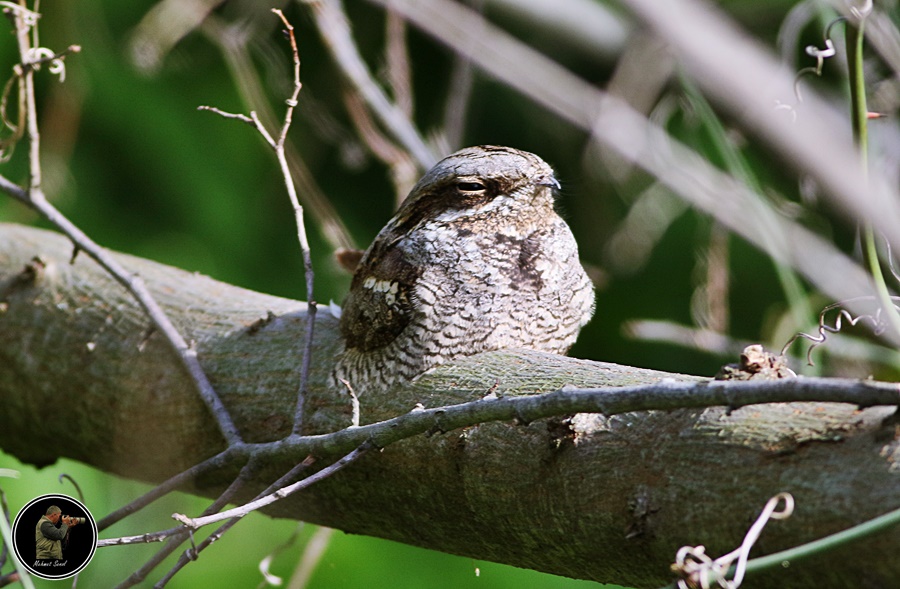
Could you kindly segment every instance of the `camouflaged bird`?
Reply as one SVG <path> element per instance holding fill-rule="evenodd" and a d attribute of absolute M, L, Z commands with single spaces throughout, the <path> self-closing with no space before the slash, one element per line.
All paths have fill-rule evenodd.
<path fill-rule="evenodd" d="M 463 149 L 439 161 L 413 188 L 395 216 L 384 227 L 359 262 L 341 313 L 340 328 L 346 344 L 333 372 L 335 383 L 345 381 L 358 393 L 384 389 L 457 357 L 511 347 L 565 354 L 594 312 L 594 289 L 579 260 L 577 244 L 566 222 L 554 211 L 554 191 L 560 187 L 551 168 L 537 155 L 507 147 L 480 146 Z"/>

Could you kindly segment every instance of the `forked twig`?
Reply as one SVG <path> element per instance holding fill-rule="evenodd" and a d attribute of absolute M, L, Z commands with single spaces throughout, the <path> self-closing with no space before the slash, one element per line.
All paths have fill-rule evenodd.
<path fill-rule="evenodd" d="M 234 85 L 243 102 L 251 110 L 255 109 L 260 121 L 269 128 L 274 128 L 281 117 L 276 117 L 274 110 L 268 102 L 256 65 L 250 54 L 255 44 L 248 43 L 244 25 L 228 25 L 215 15 L 208 15 L 202 24 L 202 32 L 218 47 L 230 73 Z M 312 172 L 291 142 L 287 141 L 285 145 L 286 156 L 291 168 L 295 184 L 303 199 L 307 217 L 316 221 L 320 234 L 334 249 L 343 248 L 352 249 L 356 247 L 353 239 L 333 205 L 324 194 Z M 324 124 L 326 137 L 332 132 L 340 136 L 334 139 L 346 149 L 348 144 L 355 143 L 342 129 L 340 124 L 332 120 L 322 123 L 323 119 L 330 118 L 322 108 L 318 108 L 315 100 L 309 100 L 306 107 L 316 110 L 315 116 L 307 116 L 306 120 L 316 125 L 320 123 Z"/>
<path fill-rule="evenodd" d="M 166 545 L 155 553 L 148 561 L 116 587 L 120 589 L 134 586 L 142 582 L 150 572 L 168 556 L 173 553 L 183 541 L 190 538 L 192 545 L 192 554 L 196 557 L 196 548 L 193 544 L 193 530 L 187 530 L 181 526 L 159 532 L 135 537 L 123 538 L 98 542 L 98 546 L 119 545 L 143 542 L 169 541 Z M 204 510 L 204 514 L 216 513 L 233 500 L 236 494 L 246 482 L 254 469 L 255 465 L 251 462 L 244 465 L 236 478 L 218 498 Z M 161 581 L 154 586 L 161 586 Z"/>
<path fill-rule="evenodd" d="M 173 476 L 133 501 L 109 514 L 97 522 L 98 530 L 102 531 L 128 516 L 138 511 L 165 495 L 182 487 L 195 480 L 201 475 L 229 464 L 238 464 L 240 460 L 249 460 L 249 444 L 231 446 L 224 451 Z"/>
<path fill-rule="evenodd" d="M 180 514 L 172 514 L 174 519 L 191 528 L 196 529 L 215 522 L 234 517 L 242 517 L 254 511 L 278 501 L 312 485 L 342 469 L 363 456 L 373 445 L 367 441 L 355 449 L 327 467 L 293 484 L 280 488 L 244 505 L 213 515 L 196 518 L 189 518 Z"/>
<path fill-rule="evenodd" d="M 300 203 L 285 152 L 285 141 L 292 122 L 293 114 L 302 85 L 300 78 L 300 58 L 293 27 L 280 9 L 271 9 L 281 20 L 290 43 L 293 61 L 294 82 L 292 94 L 286 101 L 287 107 L 282 125 L 276 138 L 267 130 L 255 111 L 251 111 L 250 116 L 225 112 L 217 108 L 209 106 L 199 106 L 198 110 L 210 111 L 226 118 L 238 120 L 254 127 L 274 151 L 284 180 L 286 189 L 294 211 L 298 238 L 303 259 L 308 310 L 303 357 L 301 361 L 301 373 L 292 433 L 298 436 L 302 430 L 305 401 L 308 386 L 317 303 L 313 297 L 314 274 L 310 249 L 304 222 L 303 208 Z"/>

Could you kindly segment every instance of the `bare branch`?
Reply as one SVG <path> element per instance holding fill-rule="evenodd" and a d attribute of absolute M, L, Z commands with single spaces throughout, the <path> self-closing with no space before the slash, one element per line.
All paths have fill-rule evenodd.
<path fill-rule="evenodd" d="M 257 130 L 260 134 L 272 148 L 276 148 L 276 143 L 260 120 L 255 111 L 251 111 L 251 115 L 249 116 L 239 113 L 232 113 L 226 112 L 216 107 L 204 105 L 197 107 L 197 110 L 211 112 L 224 118 L 237 120 L 245 123 Z"/>
<path fill-rule="evenodd" d="M 381 420 L 402 413 L 403 418 L 303 439 L 305 448 L 289 440 L 245 448 L 266 457 L 267 469 L 288 469 L 310 454 L 326 464 L 373 437 L 377 446 L 419 432 L 434 432 L 368 455 L 333 478 L 265 508 L 269 513 L 477 557 L 490 553 L 504 563 L 540 562 L 535 568 L 572 576 L 626 580 L 630 586 L 651 585 L 637 580 L 648 558 L 662 571 L 670 560 L 677 533 L 669 525 L 692 518 L 696 538 L 723 543 L 721 510 L 729 510 L 742 520 L 757 510 L 762 495 L 802 486 L 811 526 L 790 530 L 789 544 L 780 541 L 774 550 L 822 535 L 820 522 L 845 527 L 873 516 L 890 503 L 890 465 L 897 454 L 890 417 L 899 397 L 896 384 L 800 378 L 746 383 L 672 383 L 686 377 L 536 353 L 505 351 L 460 360 L 382 396 L 361 398 L 364 419 Z M 0 225 L 0 282 L 7 309 L 2 315 L 0 364 L 13 369 L 0 372 L 0 445 L 26 460 L 47 462 L 60 455 L 73 456 L 114 474 L 163 481 L 186 460 L 198 462 L 218 449 L 219 439 L 212 420 L 160 341 L 140 353 L 131 345 L 113 349 L 118 337 L 101 347 L 105 360 L 88 376 L 77 363 L 59 365 L 57 370 L 27 370 L 83 353 L 85 335 L 103 323 L 105 308 L 117 308 L 127 297 L 100 268 L 84 258 L 70 268 L 66 240 L 45 231 Z M 122 257 L 132 271 L 138 270 L 161 300 L 184 332 L 202 342 L 203 357 L 248 439 L 269 440 L 290 432 L 297 350 L 303 346 L 304 305 L 255 293 L 145 261 Z M 309 426 L 326 433 L 346 426 L 350 410 L 346 392 L 324 386 L 330 358 L 339 349 L 337 319 L 319 312 Z M 623 538 L 623 523 L 632 521 L 628 504 L 645 496 L 657 514 L 649 516 L 650 531 L 668 548 L 628 555 L 613 567 L 582 555 L 604 555 Z M 894 405 L 858 411 L 853 404 L 772 404 L 728 413 L 722 409 L 640 413 L 613 418 L 594 413 L 671 407 L 699 393 L 720 404 L 817 399 Z M 708 509 L 698 512 L 690 497 L 724 471 L 745 482 L 740 494 L 709 497 Z M 60 439 L 29 426 L 49 403 L 72 417 L 75 428 Z M 474 517 L 466 521 L 465 545 L 452 543 L 460 520 L 451 513 L 442 522 L 433 502 L 455 507 L 462 485 Z M 132 423 L 136 415 L 162 434 L 153 452 L 140 452 L 146 441 L 140 429 L 104 428 L 90 432 L 88 423 Z M 189 492 L 216 495 L 237 465 L 228 465 L 180 488 Z M 552 513 L 533 513 L 540 521 L 516 517 L 523 505 L 507 490 L 518 483 L 531 500 L 554 501 Z M 63 304 L 82 296 L 85 283 L 110 294 L 83 312 L 77 325 Z M 887 542 L 857 565 L 884 575 L 897 570 L 896 561 L 884 556 L 896 543 Z M 48 261 L 48 274 L 34 284 L 15 280 L 37 248 Z M 36 349 L 26 343 L 35 325 L 59 335 L 53 350 Z M 569 391 L 518 399 L 513 396 L 557 389 L 566 382 L 605 387 L 567 397 Z M 611 384 L 644 383 L 673 396 L 669 403 L 651 402 L 638 386 L 617 391 Z M 524 542 L 497 542 L 496 525 L 501 523 Z M 547 555 L 540 539 L 566 543 L 565 554 Z M 123 315 L 119 328 L 134 332 L 141 316 Z M 275 315 L 262 329 L 251 330 L 254 317 L 264 316 L 267 308 Z M 461 407 L 439 407 L 486 395 L 490 397 Z M 859 490 L 847 497 L 845 484 L 823 484 L 835 477 Z M 409 523 L 383 532 L 384 518 Z M 578 416 L 519 424 L 543 415 Z M 58 395 L 62 388 L 86 391 L 76 398 Z M 648 472 L 662 482 L 642 491 Z M 253 481 L 253 495 L 270 483 L 258 478 Z M 425 538 L 415 532 L 421 524 L 436 532 Z M 429 405 L 425 411 L 410 411 L 418 401 Z M 114 402 L 127 389 L 129 404 Z M 465 427 L 495 418 L 501 423 Z M 395 502 L 398 492 L 410 500 Z"/>
<path fill-rule="evenodd" d="M 247 109 L 257 113 L 263 127 L 275 127 L 280 124 L 266 97 L 252 60 L 248 54 L 248 43 L 244 29 L 240 26 L 229 26 L 221 23 L 215 15 L 211 15 L 204 21 L 202 29 L 208 39 L 219 47 L 231 74 L 235 85 Z M 290 141 L 285 142 L 285 151 L 295 182 L 299 187 L 299 193 L 303 195 L 305 205 L 318 225 L 320 232 L 333 248 L 355 249 L 355 242 L 332 205 L 323 193 L 298 151 L 293 147 Z"/>
<path fill-rule="evenodd" d="M 279 16 L 286 28 L 292 51 L 294 70 L 294 87 L 292 95 L 287 101 L 287 108 L 275 150 L 285 182 L 287 192 L 294 210 L 298 240 L 300 244 L 304 267 L 308 308 L 305 350 L 302 360 L 300 382 L 294 418 L 293 434 L 302 433 L 305 400 L 307 394 L 315 321 L 317 306 L 313 293 L 314 277 L 310 248 L 305 228 L 303 208 L 299 201 L 284 149 L 285 140 L 292 121 L 293 111 L 297 104 L 297 98 L 302 87 L 300 76 L 300 59 L 293 28 L 280 10 L 272 9 L 274 13 Z"/>
<path fill-rule="evenodd" d="M 302 85 L 300 78 L 300 58 L 293 27 L 280 10 L 276 8 L 271 11 L 280 18 L 286 29 L 292 52 L 294 77 L 292 94 L 286 101 L 287 107 L 277 139 L 273 138 L 255 112 L 251 111 L 251 116 L 226 113 L 216 108 L 205 106 L 199 107 L 200 110 L 208 110 L 225 117 L 238 120 L 250 124 L 259 132 L 274 150 L 291 204 L 293 208 L 304 268 L 308 309 L 305 349 L 301 363 L 301 372 L 294 419 L 293 434 L 298 436 L 302 432 L 304 407 L 308 384 L 317 305 L 313 295 L 314 274 L 310 249 L 304 221 L 304 210 L 299 201 L 285 149 L 286 138 L 292 122 L 293 114 Z"/>
<path fill-rule="evenodd" d="M 292 52 L 293 62 L 293 79 L 294 83 L 292 96 L 286 100 L 287 108 L 283 123 L 277 144 L 283 148 L 287 133 L 291 125 L 293 111 L 297 104 L 297 99 L 302 88 L 302 84 L 300 78 L 300 63 L 299 53 L 294 33 L 294 28 L 286 18 L 281 10 L 276 8 L 271 10 L 279 17 L 285 26 Z"/>
<path fill-rule="evenodd" d="M 184 553 L 173 567 L 160 582 L 159 585 L 163 585 L 183 567 L 198 556 L 201 552 L 221 537 L 242 519 L 242 514 L 229 519 L 197 546 Z M 259 499 L 274 491 L 292 482 L 315 461 L 308 457 L 292 468 L 253 499 Z M 181 530 L 186 530 L 182 525 Z M 176 513 L 173 517 L 178 518 Z"/>
<path fill-rule="evenodd" d="M 193 530 L 186 530 L 182 527 L 161 532 L 148 535 L 155 541 L 159 541 L 168 536 L 168 543 L 155 554 L 142 566 L 116 587 L 123 589 L 136 585 L 143 581 L 149 573 L 169 555 L 175 551 L 179 545 L 189 538 L 193 545 Z M 204 510 L 203 514 L 212 514 L 217 512 L 234 499 L 234 497 L 245 484 L 256 466 L 251 462 L 244 465 L 239 474 L 219 497 Z M 119 542 L 119 544 L 107 544 L 107 546 L 125 544 L 131 542 Z"/>
<path fill-rule="evenodd" d="M 96 523 L 100 532 L 165 495 L 187 485 L 198 477 L 204 474 L 244 460 L 248 460 L 250 456 L 247 445 L 240 444 L 231 446 L 226 450 L 170 478 L 135 500 L 109 514 Z"/>
<path fill-rule="evenodd" d="M 178 514 L 174 514 L 173 518 L 187 526 L 196 529 L 214 522 L 233 517 L 240 517 L 266 506 L 308 487 L 328 477 L 352 463 L 366 453 L 372 446 L 367 442 L 363 442 L 360 446 L 331 465 L 291 485 L 279 489 L 256 500 L 239 507 L 214 515 L 196 518 L 191 518 Z"/>
<path fill-rule="evenodd" d="M 97 548 L 138 544 L 161 542 L 165 541 L 184 530 L 183 525 L 169 529 L 132 536 L 125 536 L 107 539 L 99 539 L 97 542 Z"/>

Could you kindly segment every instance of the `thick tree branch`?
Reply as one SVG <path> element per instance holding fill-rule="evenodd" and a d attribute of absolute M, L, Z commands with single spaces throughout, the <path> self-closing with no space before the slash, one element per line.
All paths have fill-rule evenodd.
<path fill-rule="evenodd" d="M 679 546 L 704 544 L 712 555 L 732 550 L 766 499 L 780 491 L 792 492 L 798 503 L 794 517 L 766 532 L 757 548 L 760 555 L 810 541 L 888 511 L 900 504 L 894 461 L 900 456 L 891 406 L 860 409 L 847 403 L 790 403 L 759 405 L 728 411 L 726 407 L 630 412 L 615 416 L 588 413 L 540 419 L 527 406 L 560 403 L 551 413 L 584 411 L 579 395 L 593 399 L 595 411 L 649 409 L 636 388 L 602 392 L 564 390 L 545 397 L 517 397 L 560 390 L 567 383 L 581 388 L 654 386 L 720 396 L 713 400 L 734 407 L 761 400 L 767 385 L 690 384 L 695 378 L 528 352 L 501 352 L 474 357 L 446 366 L 386 395 L 360 397 L 363 424 L 406 415 L 405 428 L 421 410 L 470 401 L 502 412 L 486 417 L 503 421 L 460 428 L 456 409 L 448 407 L 427 436 L 417 436 L 369 454 L 332 477 L 270 506 L 268 512 L 454 553 L 584 578 L 652 588 L 670 580 L 668 566 Z M 174 352 L 156 334 L 144 341 L 147 318 L 124 290 L 87 257 L 69 264 L 70 246 L 62 236 L 12 225 L 0 227 L 0 447 L 25 461 L 46 465 L 64 455 L 119 475 L 157 482 L 222 450 L 223 440 Z M 305 304 L 262 295 L 138 259 L 117 255 L 119 262 L 140 275 L 179 328 L 196 342 L 199 358 L 249 443 L 276 441 L 290 433 L 305 321 Z M 893 530 L 829 557 L 827 568 L 814 560 L 753 581 L 755 587 L 849 586 L 863 578 L 881 586 L 900 575 L 900 532 Z M 339 342 L 336 319 L 323 312 L 317 318 L 306 434 L 344 430 L 352 412 L 346 393 L 323 387 Z M 768 397 L 850 399 L 862 404 L 897 402 L 895 385 L 797 379 L 797 391 L 822 397 Z M 244 486 L 240 500 L 251 498 L 298 461 L 291 440 L 275 444 L 256 477 Z M 238 461 L 195 478 L 187 490 L 217 497 L 245 463 Z M 49 409 L 65 413 L 70 427 L 60 430 L 39 417 Z M 339 448 L 322 444 L 313 453 L 335 459 Z M 354 427 L 334 439 L 350 445 Z M 851 397 L 854 389 L 875 397 Z"/>

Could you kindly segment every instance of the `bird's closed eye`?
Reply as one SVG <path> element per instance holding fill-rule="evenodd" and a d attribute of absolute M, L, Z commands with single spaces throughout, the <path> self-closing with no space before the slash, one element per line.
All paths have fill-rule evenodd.
<path fill-rule="evenodd" d="M 476 192 L 482 192 L 486 190 L 486 186 L 480 182 L 474 181 L 461 181 L 456 184 L 458 190 L 469 193 Z"/>

